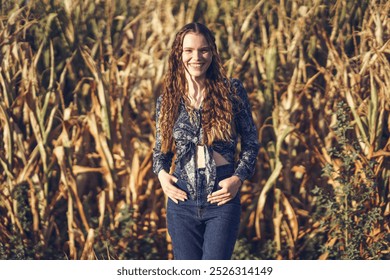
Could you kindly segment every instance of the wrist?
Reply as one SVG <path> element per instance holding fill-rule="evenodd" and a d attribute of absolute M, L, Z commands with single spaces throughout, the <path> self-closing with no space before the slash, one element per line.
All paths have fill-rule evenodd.
<path fill-rule="evenodd" d="M 169 174 L 163 169 L 161 169 L 158 173 L 158 175 L 157 175 L 160 180 L 162 178 L 160 177 L 167 175 L 165 174 Z"/>
<path fill-rule="evenodd" d="M 234 178 L 236 182 L 240 184 L 240 187 L 243 183 L 243 180 L 238 176 L 236 175 L 231 176 Z"/>

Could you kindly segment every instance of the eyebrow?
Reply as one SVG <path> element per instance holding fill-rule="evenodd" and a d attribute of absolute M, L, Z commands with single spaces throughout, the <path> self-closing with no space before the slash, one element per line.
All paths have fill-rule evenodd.
<path fill-rule="evenodd" d="M 197 49 L 200 50 L 212 49 L 208 46 L 204 46 L 199 48 Z M 188 50 L 192 50 L 196 48 L 188 47 L 183 47 L 183 49 Z"/>

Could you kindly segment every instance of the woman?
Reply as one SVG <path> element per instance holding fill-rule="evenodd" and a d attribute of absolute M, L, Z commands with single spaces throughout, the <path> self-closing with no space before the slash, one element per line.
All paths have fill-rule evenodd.
<path fill-rule="evenodd" d="M 216 45 L 214 36 L 207 27 L 199 23 L 191 23 L 184 26 L 176 35 L 169 57 L 169 67 L 165 78 L 162 95 L 157 99 L 156 118 L 156 141 L 153 157 L 153 171 L 157 174 L 164 193 L 168 196 L 167 213 L 167 227 L 172 240 L 174 259 L 230 259 L 236 242 L 239 226 L 241 210 L 239 191 L 243 181 L 253 174 L 259 146 L 257 138 L 257 131 L 252 118 L 247 94 L 241 82 L 237 80 L 230 80 L 226 77 Z M 234 161 L 237 142 L 239 134 L 241 138 L 241 152 L 236 166 Z M 169 174 L 174 155 L 176 155 L 174 173 Z"/>

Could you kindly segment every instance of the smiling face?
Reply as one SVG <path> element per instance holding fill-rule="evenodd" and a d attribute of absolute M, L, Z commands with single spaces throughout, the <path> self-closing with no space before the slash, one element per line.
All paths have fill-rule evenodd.
<path fill-rule="evenodd" d="M 183 39 L 183 46 L 182 59 L 184 66 L 186 70 L 186 74 L 187 78 L 191 78 L 195 80 L 203 80 L 210 65 L 212 61 L 212 52 L 206 39 L 202 34 L 198 33 L 187 33 Z"/>

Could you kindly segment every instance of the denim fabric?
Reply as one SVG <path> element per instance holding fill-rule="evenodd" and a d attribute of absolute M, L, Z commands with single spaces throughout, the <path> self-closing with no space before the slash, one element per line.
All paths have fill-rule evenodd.
<path fill-rule="evenodd" d="M 177 204 L 168 198 L 167 213 L 167 217 L 168 231 L 172 240 L 174 259 L 181 260 L 198 259 L 230 259 L 234 248 L 238 233 L 241 213 L 240 195 L 238 193 L 235 198 L 223 205 L 219 206 L 207 202 L 205 169 L 198 169 L 196 173 L 196 197 Z M 218 183 L 222 180 L 234 174 L 234 165 L 231 164 L 217 167 L 217 173 L 214 191 L 219 189 Z M 183 180 L 179 179 L 176 186 L 188 193 L 187 184 Z"/>

